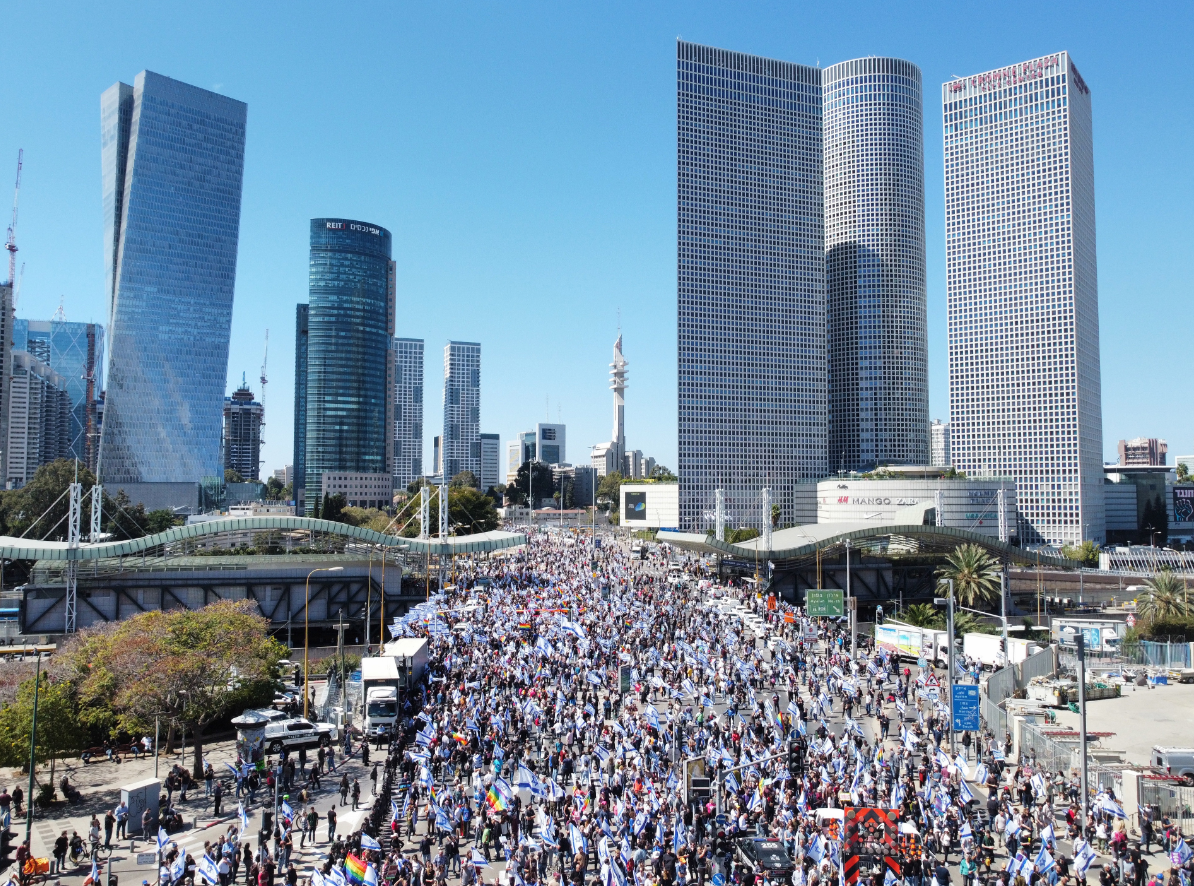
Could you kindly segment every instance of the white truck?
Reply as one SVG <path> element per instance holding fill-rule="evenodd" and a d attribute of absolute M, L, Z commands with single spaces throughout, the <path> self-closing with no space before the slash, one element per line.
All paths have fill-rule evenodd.
<path fill-rule="evenodd" d="M 976 633 L 967 633 L 963 639 L 963 653 L 968 657 L 976 660 L 988 667 L 997 668 L 1019 663 L 1039 651 L 1042 647 L 1023 638 L 1008 637 L 1006 653 L 1002 647 L 1002 635 Z"/>
<path fill-rule="evenodd" d="M 383 649 L 383 655 L 392 657 L 396 660 L 399 671 L 402 677 L 402 687 L 408 689 L 412 687 L 420 681 L 427 669 L 428 657 L 428 640 L 419 638 L 401 638 L 385 645 Z"/>
<path fill-rule="evenodd" d="M 1181 778 L 1188 784 L 1194 783 L 1194 749 L 1188 748 L 1175 748 L 1160 746 L 1154 746 L 1152 750 L 1152 765 L 1173 775 Z"/>
<path fill-rule="evenodd" d="M 1054 618 L 1050 627 L 1052 639 L 1060 645 L 1072 649 L 1076 647 L 1076 639 L 1079 634 L 1084 637 L 1087 650 L 1093 652 L 1116 652 L 1127 631 L 1127 622 L 1102 619 Z"/>
<path fill-rule="evenodd" d="M 877 647 L 907 659 L 918 659 L 922 657 L 939 667 L 947 667 L 949 651 L 947 631 L 919 627 L 889 620 L 883 624 L 875 626 L 875 641 Z"/>
<path fill-rule="evenodd" d="M 399 710 L 398 690 L 401 684 L 401 675 L 395 658 L 390 656 L 378 656 L 361 659 L 361 728 L 366 736 L 390 735 L 397 722 Z"/>

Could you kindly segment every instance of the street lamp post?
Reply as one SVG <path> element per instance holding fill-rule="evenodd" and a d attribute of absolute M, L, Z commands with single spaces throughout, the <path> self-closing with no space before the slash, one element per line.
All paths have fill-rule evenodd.
<path fill-rule="evenodd" d="M 313 569 L 307 576 L 305 588 L 304 622 L 304 657 L 303 661 L 304 691 L 304 718 L 309 720 L 309 668 L 308 664 L 309 652 L 309 585 L 311 576 L 317 572 L 334 572 L 343 571 L 343 567 L 337 566 Z"/>
<path fill-rule="evenodd" d="M 946 599 L 938 598 L 934 600 L 935 605 L 947 605 L 947 633 L 948 651 L 947 662 L 948 676 L 947 681 L 949 697 L 949 738 L 951 755 L 956 754 L 953 709 L 953 700 L 955 676 L 954 610 L 954 583 L 952 579 L 943 579 L 942 582 L 948 584 L 949 594 Z"/>

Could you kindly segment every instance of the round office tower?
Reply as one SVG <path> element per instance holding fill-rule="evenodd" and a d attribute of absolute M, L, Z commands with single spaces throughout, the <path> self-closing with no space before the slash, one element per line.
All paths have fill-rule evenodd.
<path fill-rule="evenodd" d="M 922 82 L 919 67 L 901 59 L 872 57 L 843 62 L 823 70 L 824 179 L 830 434 L 828 459 L 830 472 L 866 470 L 885 464 L 929 464 L 929 445 Z"/>

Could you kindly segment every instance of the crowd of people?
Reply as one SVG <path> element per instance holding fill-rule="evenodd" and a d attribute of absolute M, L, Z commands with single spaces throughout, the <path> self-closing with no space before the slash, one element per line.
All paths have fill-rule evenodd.
<path fill-rule="evenodd" d="M 252 849 L 233 828 L 193 865 L 226 886 L 244 870 L 247 886 L 272 886 L 278 877 L 315 886 L 446 886 L 448 879 L 505 886 L 669 886 L 738 883 L 744 886 L 845 886 L 863 880 L 874 886 L 948 886 L 955 863 L 963 885 L 1000 882 L 1004 886 L 1069 886 L 1085 879 L 1102 852 L 1102 885 L 1146 886 L 1149 853 L 1126 839 L 1123 808 L 1109 790 L 1092 799 L 1085 833 L 1074 774 L 1046 771 L 1030 759 L 1010 760 L 1007 736 L 950 732 L 941 673 L 907 666 L 861 638 L 854 658 L 846 628 L 756 593 L 750 583 L 720 585 L 694 557 L 679 576 L 665 567 L 683 556 L 660 548 L 637 560 L 622 543 L 560 531 L 536 531 L 518 553 L 474 561 L 445 593 L 410 611 L 391 626 L 394 636 L 426 637 L 430 653 L 427 680 L 404 700 L 403 719 L 373 773 L 377 804 L 361 829 L 343 838 L 328 820 L 328 853 L 320 865 L 301 873 L 292 862 L 293 840 L 315 841 L 320 817 L 304 794 Z M 1173 828 L 1161 828 L 1169 863 L 1153 879 L 1188 886 L 1193 854 Z M 190 877 L 190 861 L 168 858 L 163 879 Z M 743 607 L 758 616 L 766 630 L 754 631 L 740 615 Z M 341 779 L 341 802 L 361 795 Z"/>

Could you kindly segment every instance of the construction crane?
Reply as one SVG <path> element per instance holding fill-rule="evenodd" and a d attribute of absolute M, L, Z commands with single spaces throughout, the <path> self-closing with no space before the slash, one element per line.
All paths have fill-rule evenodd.
<path fill-rule="evenodd" d="M 7 237 L 5 247 L 9 253 L 9 261 L 8 284 L 11 287 L 15 286 L 16 254 L 18 250 L 16 243 L 15 236 L 17 225 L 20 182 L 23 163 L 23 147 L 18 154 L 18 162 L 11 223 L 7 230 Z"/>
<path fill-rule="evenodd" d="M 265 418 L 266 388 L 268 381 L 267 374 L 269 329 L 267 328 L 265 332 L 265 339 L 263 361 L 260 374 L 261 394 L 262 417 L 259 428 L 263 429 L 266 423 Z M 259 445 L 263 450 L 264 444 L 263 431 L 259 431 Z M 259 466 L 264 464 L 264 459 L 259 448 Z"/>

